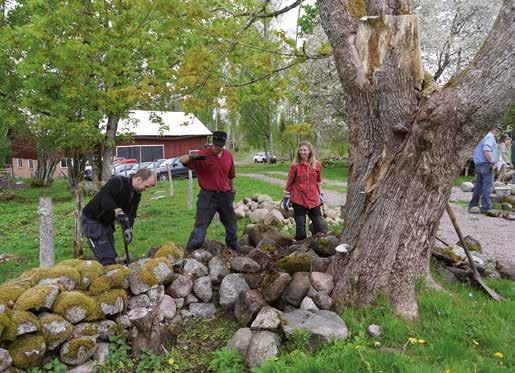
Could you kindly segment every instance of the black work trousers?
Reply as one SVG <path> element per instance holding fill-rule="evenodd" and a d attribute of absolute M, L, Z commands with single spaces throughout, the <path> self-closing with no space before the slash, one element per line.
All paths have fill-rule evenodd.
<path fill-rule="evenodd" d="M 307 214 L 312 222 L 313 226 L 312 235 L 321 232 L 325 232 L 325 224 L 322 215 L 321 211 L 320 206 L 315 207 L 310 209 L 301 205 L 293 203 L 292 204 L 294 211 L 294 217 L 296 225 L 296 231 L 295 240 L 302 240 L 306 238 L 306 216 Z"/>
<path fill-rule="evenodd" d="M 230 191 L 226 192 L 210 191 L 201 189 L 198 196 L 196 216 L 194 228 L 187 243 L 187 250 L 190 252 L 200 248 L 204 242 L 207 230 L 216 212 L 218 212 L 222 223 L 225 229 L 225 241 L 228 248 L 239 252 L 239 246 L 237 236 L 237 219 L 233 208 L 234 192 Z"/>

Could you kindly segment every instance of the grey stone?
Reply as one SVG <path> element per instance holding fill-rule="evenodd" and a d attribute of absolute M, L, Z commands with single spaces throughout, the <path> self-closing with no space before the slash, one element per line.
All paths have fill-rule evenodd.
<path fill-rule="evenodd" d="M 375 324 L 372 324 L 368 326 L 367 331 L 369 335 L 375 338 L 379 337 L 381 335 L 382 331 L 380 326 Z"/>
<path fill-rule="evenodd" d="M 96 369 L 96 362 L 92 360 L 91 360 L 84 363 L 66 371 L 68 373 L 94 373 Z"/>
<path fill-rule="evenodd" d="M 192 303 L 196 303 L 200 301 L 199 300 L 193 293 L 191 293 L 185 298 L 184 302 L 184 306 L 186 306 Z"/>
<path fill-rule="evenodd" d="M 5 370 L 11 366 L 12 364 L 12 359 L 8 351 L 4 349 L 0 348 L 0 372 Z"/>
<path fill-rule="evenodd" d="M 270 238 L 264 238 L 256 245 L 256 249 L 269 254 L 278 254 L 279 250 L 276 241 Z"/>
<path fill-rule="evenodd" d="M 283 330 L 286 335 L 293 335 L 297 329 L 306 330 L 311 333 L 310 344 L 313 346 L 317 346 L 324 342 L 332 342 L 335 338 L 346 339 L 348 335 L 348 331 L 344 321 L 331 311 L 316 311 L 316 313 L 298 309 L 290 312 L 281 314 L 281 323 Z"/>
<path fill-rule="evenodd" d="M 311 283 L 314 288 L 319 291 L 324 291 L 329 294 L 333 290 L 334 286 L 334 281 L 333 276 L 330 275 L 325 273 L 317 272 L 312 272 L 310 277 Z"/>
<path fill-rule="evenodd" d="M 269 306 L 264 306 L 259 312 L 251 325 L 251 330 L 262 330 L 277 331 L 280 325 L 281 321 L 280 316 L 281 312 Z"/>
<path fill-rule="evenodd" d="M 49 285 L 62 286 L 65 290 L 70 291 L 75 289 L 77 285 L 74 280 L 66 276 L 58 276 L 60 277 L 44 278 L 40 279 L 37 285 Z"/>
<path fill-rule="evenodd" d="M 219 302 L 221 307 L 227 310 L 232 309 L 237 298 L 241 292 L 250 289 L 243 276 L 244 275 L 231 273 L 224 278 L 221 283 L 219 292 L 220 296 Z"/>
<path fill-rule="evenodd" d="M 143 259 L 139 259 L 129 264 L 128 268 L 129 268 L 131 272 L 136 272 L 141 269 L 142 266 L 147 263 L 150 259 L 151 258 L 141 258 Z"/>
<path fill-rule="evenodd" d="M 173 272 L 171 264 L 170 262 L 168 266 L 167 263 L 161 262 L 160 262 L 152 268 L 152 271 L 155 276 L 156 279 L 158 284 L 164 284 L 168 283 L 172 280 L 173 276 Z"/>
<path fill-rule="evenodd" d="M 127 314 L 121 314 L 116 317 L 116 323 L 124 329 L 131 327 L 131 322 Z"/>
<path fill-rule="evenodd" d="M 279 352 L 280 338 L 278 334 L 268 331 L 253 332 L 250 342 L 245 360 L 246 365 L 250 368 L 257 368 L 265 361 L 278 355 Z"/>
<path fill-rule="evenodd" d="M 213 258 L 213 256 L 209 251 L 202 249 L 199 249 L 195 250 L 190 254 L 192 258 L 200 262 L 205 265 L 207 265 L 209 261 Z"/>
<path fill-rule="evenodd" d="M 311 248 L 319 255 L 325 257 L 334 255 L 336 253 L 335 248 L 339 245 L 339 240 L 336 236 L 328 235 L 314 238 L 311 243 Z"/>
<path fill-rule="evenodd" d="M 269 208 L 265 208 L 265 210 L 270 211 L 264 216 L 263 220 L 263 224 L 270 225 L 279 226 L 283 225 L 284 219 L 282 212 L 276 209 L 269 210 Z"/>
<path fill-rule="evenodd" d="M 115 321 L 111 320 L 102 320 L 95 323 L 97 325 L 98 329 L 99 339 L 103 341 L 109 341 L 109 338 L 117 333 L 117 324 Z"/>
<path fill-rule="evenodd" d="M 280 273 L 276 279 L 272 282 L 263 288 L 263 295 L 266 301 L 270 303 L 274 303 L 280 298 L 290 282 L 292 278 L 288 273 Z"/>
<path fill-rule="evenodd" d="M 184 305 L 185 299 L 183 298 L 174 298 L 176 304 L 176 308 L 178 309 L 182 309 Z"/>
<path fill-rule="evenodd" d="M 271 256 L 269 254 L 262 251 L 258 249 L 253 249 L 248 253 L 247 257 L 253 260 L 260 265 L 260 268 L 265 271 L 270 269 L 273 261 Z"/>
<path fill-rule="evenodd" d="M 194 281 L 193 290 L 195 295 L 201 300 L 206 303 L 211 301 L 212 295 L 212 290 L 211 281 L 209 276 L 205 276 L 198 278 Z"/>
<path fill-rule="evenodd" d="M 268 214 L 268 210 L 267 210 L 263 208 L 259 208 L 257 209 L 256 209 L 249 214 L 249 220 L 253 223 L 255 224 L 263 222 L 264 219 L 267 214 Z"/>
<path fill-rule="evenodd" d="M 59 315 L 55 314 L 42 313 L 40 316 L 40 321 L 41 331 L 43 335 L 50 335 L 52 342 L 48 341 L 47 344 L 47 350 L 53 350 L 58 347 L 64 342 L 68 339 L 73 332 L 74 328 L 72 324 Z M 52 315 L 52 318 L 46 318 L 45 315 Z"/>
<path fill-rule="evenodd" d="M 150 305 L 150 300 L 147 294 L 140 294 L 135 296 L 129 297 L 128 302 L 128 308 L 129 310 L 140 307 L 149 307 Z"/>
<path fill-rule="evenodd" d="M 183 271 L 184 275 L 192 277 L 194 279 L 204 276 L 208 275 L 208 270 L 206 266 L 200 262 L 194 259 L 186 259 L 184 263 Z"/>
<path fill-rule="evenodd" d="M 150 285 L 146 284 L 141 278 L 139 275 L 138 271 L 134 270 L 129 275 L 129 283 L 130 291 L 135 295 L 141 294 L 146 292 L 150 289 Z"/>
<path fill-rule="evenodd" d="M 104 365 L 106 361 L 107 357 L 109 353 L 109 343 L 103 342 L 99 342 L 101 343 L 97 343 L 97 348 L 93 356 L 93 359 L 99 364 Z"/>
<path fill-rule="evenodd" d="M 261 293 L 257 290 L 247 290 L 241 292 L 238 297 L 235 303 L 234 310 L 235 316 L 241 325 L 246 326 L 250 324 L 262 307 L 266 306 L 266 302 L 263 297 Z"/>
<path fill-rule="evenodd" d="M 237 331 L 229 342 L 227 346 L 228 350 L 234 350 L 238 351 L 244 357 L 245 357 L 252 337 L 252 333 L 250 328 L 244 327 L 246 328 L 241 328 L 237 330 Z"/>
<path fill-rule="evenodd" d="M 193 286 L 193 282 L 192 277 L 180 274 L 177 274 L 174 280 L 170 286 L 166 289 L 166 293 L 171 296 L 175 298 L 182 298 L 186 297 L 191 293 Z"/>
<path fill-rule="evenodd" d="M 78 365 L 82 364 L 91 358 L 94 354 L 97 348 L 97 344 L 94 337 L 79 337 L 66 342 L 61 346 L 60 353 L 60 360 L 66 364 L 71 365 Z M 73 349 L 70 347 L 73 345 Z"/>
<path fill-rule="evenodd" d="M 199 317 L 206 318 L 215 315 L 216 311 L 215 305 L 212 303 L 191 303 L 189 306 L 189 311 L 193 317 Z"/>
<path fill-rule="evenodd" d="M 332 307 L 333 303 L 332 299 L 327 293 L 323 292 L 317 292 L 312 299 L 318 307 L 322 310 L 328 310 Z"/>
<path fill-rule="evenodd" d="M 309 273 L 305 272 L 299 272 L 295 273 L 291 282 L 290 282 L 283 295 L 285 300 L 292 305 L 298 308 L 302 300 L 305 297 L 311 286 Z"/>
<path fill-rule="evenodd" d="M 171 297 L 169 295 L 165 294 L 161 300 L 160 304 L 159 305 L 159 317 L 160 321 L 165 320 L 170 320 L 174 318 L 176 314 L 176 305 L 175 300 Z"/>
<path fill-rule="evenodd" d="M 104 314 L 104 315 L 109 316 L 118 314 L 122 312 L 123 312 L 125 306 L 123 297 L 121 296 L 117 296 L 114 301 L 114 303 L 110 303 L 102 302 L 99 303 L 100 308 Z"/>
<path fill-rule="evenodd" d="M 256 289 L 260 288 L 262 280 L 262 278 L 261 273 L 244 273 L 243 275 L 247 283 L 251 289 Z"/>
<path fill-rule="evenodd" d="M 237 272 L 241 272 L 248 273 L 258 272 L 261 268 L 259 264 L 255 261 L 249 258 L 245 257 L 236 257 L 231 260 L 230 264 L 232 269 Z"/>
<path fill-rule="evenodd" d="M 224 260 L 221 258 L 217 256 L 215 256 L 210 260 L 208 264 L 209 270 L 209 276 L 212 282 L 216 284 L 219 284 L 226 275 L 230 273 L 230 272 L 226 265 Z"/>
<path fill-rule="evenodd" d="M 148 297 L 149 295 L 150 304 L 155 305 L 153 304 L 158 304 L 162 301 L 161 300 L 165 293 L 165 289 L 163 285 L 155 285 L 151 287 L 151 288 L 147 293 Z"/>
<path fill-rule="evenodd" d="M 182 316 L 183 322 L 193 317 L 192 313 L 188 310 L 184 309 L 182 309 L 180 314 L 181 318 Z"/>
<path fill-rule="evenodd" d="M 95 323 L 87 322 L 83 322 L 85 323 L 81 323 L 74 326 L 72 336 L 73 338 L 86 337 L 98 337 L 100 334 L 98 325 Z"/>
<path fill-rule="evenodd" d="M 327 257 L 320 257 L 317 255 L 313 255 L 312 260 L 312 271 L 315 272 L 320 272 L 325 273 L 328 269 L 331 262 L 331 258 Z"/>
<path fill-rule="evenodd" d="M 460 185 L 460 189 L 464 192 L 472 192 L 473 188 L 474 188 L 474 184 L 472 182 L 466 181 Z"/>
<path fill-rule="evenodd" d="M 319 310 L 319 309 L 311 298 L 306 296 L 302 301 L 299 308 L 307 311 L 314 311 Z"/>

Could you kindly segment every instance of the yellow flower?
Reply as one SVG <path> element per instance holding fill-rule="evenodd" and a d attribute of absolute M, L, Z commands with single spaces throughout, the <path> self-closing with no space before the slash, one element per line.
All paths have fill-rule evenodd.
<path fill-rule="evenodd" d="M 426 341 L 423 339 L 418 339 L 417 343 L 418 342 L 420 344 L 426 344 Z"/>
<path fill-rule="evenodd" d="M 172 366 L 175 364 L 175 360 L 172 358 L 171 357 L 168 361 L 168 364 Z"/>
<path fill-rule="evenodd" d="M 496 352 L 494 356 L 500 359 L 504 358 L 503 357 L 503 353 L 499 352 Z"/>
<path fill-rule="evenodd" d="M 474 339 L 473 338 L 472 342 L 474 346 L 479 346 L 479 342 Z"/>
<path fill-rule="evenodd" d="M 378 347 L 382 344 L 378 341 L 376 341 L 375 343 L 374 341 L 374 346 L 377 347 Z"/>
<path fill-rule="evenodd" d="M 451 373 L 451 369 L 450 368 L 446 368 L 445 371 L 445 373 Z"/>
<path fill-rule="evenodd" d="M 354 348 L 357 350 L 361 349 L 362 346 L 360 345 L 356 345 Z"/>
<path fill-rule="evenodd" d="M 417 343 L 417 339 L 412 337 L 410 337 L 409 336 L 408 341 L 410 344 L 415 344 Z"/>

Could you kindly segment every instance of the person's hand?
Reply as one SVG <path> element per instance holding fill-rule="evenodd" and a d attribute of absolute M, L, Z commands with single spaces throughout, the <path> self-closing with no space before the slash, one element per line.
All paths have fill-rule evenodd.
<path fill-rule="evenodd" d="M 323 205 L 325 201 L 325 196 L 323 192 L 321 193 L 320 194 L 320 204 Z"/>
<path fill-rule="evenodd" d="M 129 225 L 129 220 L 127 216 L 123 211 L 120 211 L 116 213 L 116 218 L 118 222 L 123 226 L 121 227 L 128 227 Z"/>
<path fill-rule="evenodd" d="M 123 235 L 124 233 L 124 238 L 128 245 L 129 244 L 132 242 L 133 237 L 132 233 L 132 229 L 130 228 L 128 228 L 124 230 Z"/>
<path fill-rule="evenodd" d="M 208 157 L 206 155 L 198 154 L 189 154 L 189 159 L 192 160 L 204 160 Z"/>

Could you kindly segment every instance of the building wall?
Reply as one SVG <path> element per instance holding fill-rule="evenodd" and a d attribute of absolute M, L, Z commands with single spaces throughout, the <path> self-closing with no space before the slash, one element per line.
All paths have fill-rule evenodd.
<path fill-rule="evenodd" d="M 199 136 L 197 137 L 186 137 L 172 138 L 150 139 L 142 139 L 136 138 L 133 142 L 127 143 L 120 142 L 116 146 L 130 146 L 153 145 L 164 145 L 164 158 L 171 158 L 187 154 L 191 150 L 200 149 L 204 147 L 204 145 L 208 143 L 208 136 Z"/>
<path fill-rule="evenodd" d="M 20 178 L 31 178 L 37 167 L 37 161 L 36 159 L 12 158 L 12 169 L 13 177 Z M 61 162 L 59 162 L 55 170 L 54 174 L 54 178 L 65 177 L 67 176 L 67 167 L 61 167 Z M 30 166 L 32 162 L 32 168 Z"/>

